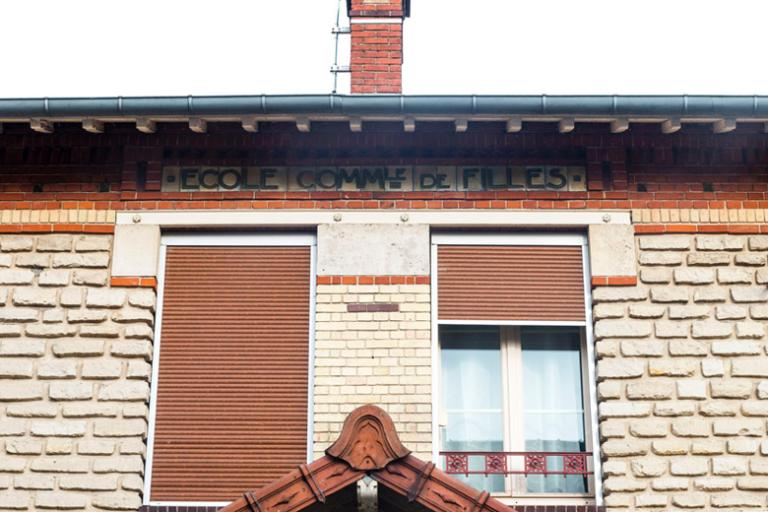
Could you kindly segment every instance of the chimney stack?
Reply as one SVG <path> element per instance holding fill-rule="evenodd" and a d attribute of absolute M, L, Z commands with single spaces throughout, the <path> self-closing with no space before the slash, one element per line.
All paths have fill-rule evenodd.
<path fill-rule="evenodd" d="M 351 81 L 351 93 L 356 94 L 380 94 L 385 93 L 402 94 L 403 28 L 403 20 L 409 16 L 410 0 L 346 0 L 351 26 L 351 57 L 350 61 Z"/>

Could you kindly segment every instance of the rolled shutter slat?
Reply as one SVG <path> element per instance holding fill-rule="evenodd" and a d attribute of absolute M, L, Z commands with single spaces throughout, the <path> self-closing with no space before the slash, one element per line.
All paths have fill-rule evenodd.
<path fill-rule="evenodd" d="M 306 461 L 307 429 L 310 247 L 189 247 L 171 246 L 167 248 L 162 318 L 156 416 L 150 497 L 152 501 L 227 501 L 237 498 L 245 490 L 259 488 Z"/>
<path fill-rule="evenodd" d="M 439 245 L 438 250 L 438 316 L 439 320 L 560 321 L 585 321 L 585 316 L 582 250 L 581 246 L 523 246 Z"/>

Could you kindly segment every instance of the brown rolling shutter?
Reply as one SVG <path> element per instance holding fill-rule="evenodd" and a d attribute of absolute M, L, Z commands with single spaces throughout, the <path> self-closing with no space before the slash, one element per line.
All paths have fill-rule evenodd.
<path fill-rule="evenodd" d="M 585 321 L 584 289 L 582 256 L 582 248 L 578 246 L 523 246 L 439 245 L 438 250 L 438 319 L 443 320 L 528 320 Z"/>
<path fill-rule="evenodd" d="M 160 346 L 159 370 L 150 499 L 154 501 L 227 501 L 273 480 L 306 461 L 307 430 L 310 251 L 309 247 L 171 247 L 167 250 Z"/>

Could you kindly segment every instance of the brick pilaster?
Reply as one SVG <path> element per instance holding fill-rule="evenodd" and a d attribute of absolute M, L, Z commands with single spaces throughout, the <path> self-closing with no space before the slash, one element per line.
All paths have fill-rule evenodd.
<path fill-rule="evenodd" d="M 349 13 L 352 33 L 350 66 L 351 70 L 351 93 L 402 93 L 403 33 L 403 20 L 406 14 L 403 0 L 352 0 Z"/>
<path fill-rule="evenodd" d="M 432 416 L 431 385 L 431 310 L 429 276 L 351 276 L 318 276 L 316 321 L 314 403 L 314 457 L 318 458 L 339 433 L 346 415 L 358 406 L 368 403 L 377 403 L 392 416 L 402 441 L 420 458 L 431 458 L 432 443 L 431 420 Z"/>

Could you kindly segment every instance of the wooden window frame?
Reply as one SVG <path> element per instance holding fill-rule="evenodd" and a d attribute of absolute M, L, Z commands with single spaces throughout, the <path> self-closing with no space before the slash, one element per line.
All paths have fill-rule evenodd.
<path fill-rule="evenodd" d="M 592 466 L 594 475 L 590 480 L 589 494 L 578 495 L 536 494 L 517 495 L 513 497 L 499 496 L 506 504 L 519 505 L 528 503 L 579 504 L 602 504 L 602 491 L 600 449 L 598 434 L 596 375 L 592 316 L 591 281 L 587 235 L 579 233 L 433 233 L 431 240 L 431 268 L 432 354 L 433 452 L 432 457 L 435 464 L 441 464 L 439 453 L 441 444 L 440 433 L 441 376 L 439 326 L 444 325 L 492 325 L 501 327 L 501 347 L 505 434 L 505 449 L 512 446 L 513 438 L 521 438 L 522 432 L 509 418 L 512 412 L 522 410 L 522 405 L 511 396 L 508 372 L 511 364 L 515 364 L 514 341 L 516 337 L 517 354 L 516 359 L 520 360 L 520 345 L 519 326 L 574 326 L 580 328 L 582 341 L 582 375 L 584 402 L 585 433 L 587 449 L 593 453 Z M 438 249 L 439 245 L 581 246 L 582 254 L 585 321 L 543 321 L 516 320 L 500 321 L 464 319 L 460 320 L 440 320 L 438 316 Z M 509 490 L 509 477 L 507 477 L 507 487 Z"/>
<path fill-rule="evenodd" d="M 151 491 L 152 469 L 155 435 L 157 396 L 157 385 L 159 376 L 164 286 L 167 246 L 216 246 L 229 247 L 310 246 L 309 319 L 308 359 L 307 444 L 307 462 L 311 462 L 313 450 L 313 404 L 315 333 L 316 291 L 316 252 L 317 238 L 315 233 L 271 233 L 167 233 L 162 235 L 158 270 L 157 301 L 155 318 L 149 410 L 148 430 L 146 443 L 147 447 L 144 476 L 143 505 L 152 506 L 171 506 L 222 507 L 230 502 L 176 501 L 151 501 Z"/>

